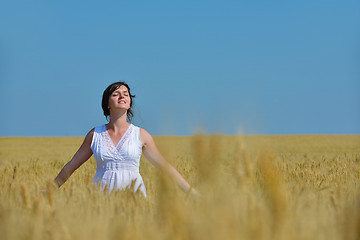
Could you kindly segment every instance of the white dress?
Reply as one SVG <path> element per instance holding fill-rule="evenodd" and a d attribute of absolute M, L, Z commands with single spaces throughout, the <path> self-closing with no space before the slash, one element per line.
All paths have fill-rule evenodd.
<path fill-rule="evenodd" d="M 140 128 L 131 124 L 115 147 L 114 143 L 113 143 L 104 124 L 95 128 L 91 145 L 92 150 L 97 163 L 97 171 L 91 183 L 99 184 L 102 191 L 106 187 L 109 192 L 116 190 L 123 190 L 131 186 L 133 180 L 134 182 L 134 192 L 140 190 L 146 198 L 146 191 L 144 183 L 139 171 L 140 159 L 142 152 L 142 144 L 140 138 Z"/>

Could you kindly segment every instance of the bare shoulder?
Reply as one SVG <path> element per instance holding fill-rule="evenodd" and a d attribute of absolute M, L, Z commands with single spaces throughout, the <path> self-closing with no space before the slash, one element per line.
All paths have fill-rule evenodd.
<path fill-rule="evenodd" d="M 87 133 L 86 137 L 88 137 L 88 136 L 92 138 L 95 130 L 95 128 L 92 129 Z"/>
<path fill-rule="evenodd" d="M 96 128 L 94 128 L 90 130 L 85 137 L 84 142 L 85 143 L 89 144 L 89 145 L 91 144 L 95 129 Z"/>
<path fill-rule="evenodd" d="M 145 129 L 141 128 L 140 129 L 140 138 L 143 146 L 145 146 L 151 142 L 153 141 L 152 137 Z"/>

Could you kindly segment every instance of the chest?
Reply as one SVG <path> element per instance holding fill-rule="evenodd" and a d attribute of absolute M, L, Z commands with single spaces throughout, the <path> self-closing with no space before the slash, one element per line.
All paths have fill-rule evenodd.
<path fill-rule="evenodd" d="M 142 152 L 141 140 L 139 141 L 135 131 L 138 130 L 134 127 L 126 131 L 122 136 L 114 135 L 112 139 L 110 134 L 104 129 L 97 135 L 97 139 L 94 143 L 93 150 L 94 156 L 96 160 L 101 162 L 108 161 L 132 161 L 139 162 Z"/>

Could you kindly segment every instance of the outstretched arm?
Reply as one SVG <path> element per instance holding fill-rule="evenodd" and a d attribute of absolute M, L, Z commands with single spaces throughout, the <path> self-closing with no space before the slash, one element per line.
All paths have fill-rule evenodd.
<path fill-rule="evenodd" d="M 190 185 L 174 167 L 165 160 L 157 148 L 155 143 L 152 137 L 146 130 L 142 129 L 140 129 L 140 136 L 143 146 L 143 152 L 146 158 L 156 167 L 165 170 L 168 174 L 172 176 L 183 191 L 187 192 L 190 191 L 194 195 L 198 195 L 197 191 L 193 188 Z"/>
<path fill-rule="evenodd" d="M 65 183 L 75 170 L 77 169 L 92 156 L 92 152 L 91 147 L 90 147 L 94 130 L 93 128 L 86 136 L 82 144 L 71 160 L 66 164 L 57 176 L 54 181 L 57 186 L 59 187 L 64 183 Z"/>

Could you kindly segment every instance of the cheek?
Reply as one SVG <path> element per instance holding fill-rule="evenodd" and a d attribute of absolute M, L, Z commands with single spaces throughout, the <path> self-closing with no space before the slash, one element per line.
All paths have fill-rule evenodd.
<path fill-rule="evenodd" d="M 112 107 L 114 100 L 111 96 L 108 101 L 108 107 L 109 109 L 111 105 Z"/>

